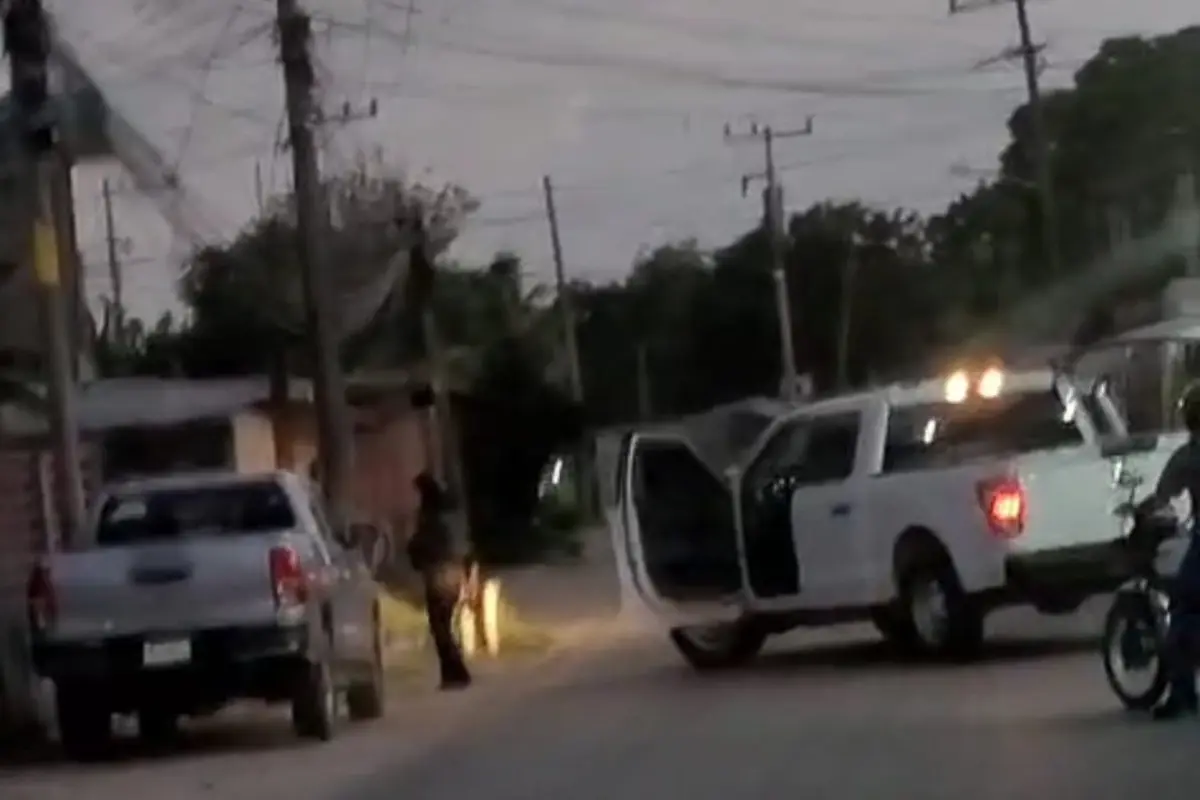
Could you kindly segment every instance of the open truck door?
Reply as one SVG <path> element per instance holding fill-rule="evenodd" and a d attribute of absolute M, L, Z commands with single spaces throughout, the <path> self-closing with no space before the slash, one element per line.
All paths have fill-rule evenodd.
<path fill-rule="evenodd" d="M 669 627 L 732 620 L 740 614 L 743 580 L 739 545 L 730 491 L 722 479 L 707 466 L 687 438 L 675 432 L 629 432 L 622 439 L 618 462 L 616 519 L 613 530 L 623 601 L 653 614 Z"/>
<path fill-rule="evenodd" d="M 704 668 L 722 666 L 757 652 L 765 635 L 745 628 L 746 575 L 743 545 L 738 529 L 733 492 L 725 475 L 748 451 L 781 409 L 775 402 L 752 400 L 723 407 L 655 429 L 628 432 L 600 449 L 601 474 L 608 486 L 605 503 L 617 564 L 624 609 L 669 631 L 672 640 L 692 665 Z"/>

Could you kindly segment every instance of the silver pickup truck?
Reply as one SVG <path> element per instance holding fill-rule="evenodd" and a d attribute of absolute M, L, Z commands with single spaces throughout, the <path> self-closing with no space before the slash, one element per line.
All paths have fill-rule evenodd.
<path fill-rule="evenodd" d="M 54 682 L 59 733 L 63 748 L 75 758 L 102 756 L 111 740 L 113 714 L 136 713 L 141 736 L 153 740 L 171 736 L 180 717 L 206 715 L 241 697 L 288 703 L 297 735 L 324 740 L 331 738 L 342 692 L 352 719 L 378 718 L 383 712 L 383 671 L 379 610 L 374 585 L 356 549 L 341 546 L 308 482 L 295 474 L 282 472 L 260 475 L 227 473 L 179 475 L 129 482 L 107 488 L 97 500 L 88 543 L 75 550 L 47 555 L 33 567 L 27 588 L 36 672 Z"/>

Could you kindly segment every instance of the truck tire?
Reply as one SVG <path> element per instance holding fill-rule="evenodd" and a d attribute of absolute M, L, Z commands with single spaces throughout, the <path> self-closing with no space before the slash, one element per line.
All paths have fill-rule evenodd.
<path fill-rule="evenodd" d="M 887 643 L 906 653 L 913 652 L 917 647 L 918 642 L 917 633 L 910 617 L 895 606 L 887 606 L 873 609 L 871 613 L 871 619 L 876 628 Z"/>
<path fill-rule="evenodd" d="M 56 687 L 56 719 L 60 743 L 66 756 L 70 759 L 80 761 L 92 761 L 104 758 L 110 753 L 112 742 L 112 715 L 108 708 L 96 701 L 97 696 L 103 694 L 90 687 L 59 683 Z"/>
<path fill-rule="evenodd" d="M 179 716 L 174 712 L 157 709 L 144 709 L 138 712 L 138 734 L 141 739 L 148 744 L 157 745 L 168 743 L 177 738 L 179 730 Z"/>
<path fill-rule="evenodd" d="M 984 629 L 982 612 L 978 605 L 962 588 L 952 563 L 944 556 L 919 560 L 908 567 L 899 578 L 899 601 L 904 626 L 911 626 L 914 634 L 912 646 L 916 654 L 939 659 L 959 661 L 969 660 L 978 656 L 982 648 Z"/>
<path fill-rule="evenodd" d="M 386 681 L 384 672 L 382 628 L 376 613 L 374 624 L 374 640 L 372 658 L 369 668 L 369 674 L 349 686 L 346 697 L 348 714 L 352 721 L 374 720 L 384 716 L 385 706 L 385 689 Z"/>
<path fill-rule="evenodd" d="M 764 645 L 768 634 L 763 628 L 747 620 L 707 626 L 694 626 L 675 628 L 668 632 L 671 642 L 691 667 L 702 672 L 733 668 L 747 664 L 756 657 Z"/>
<path fill-rule="evenodd" d="M 292 722 L 295 733 L 302 738 L 329 741 L 334 737 L 337 709 L 337 696 L 331 668 L 328 662 L 324 661 L 307 663 L 301 667 L 293 692 L 291 707 Z"/>

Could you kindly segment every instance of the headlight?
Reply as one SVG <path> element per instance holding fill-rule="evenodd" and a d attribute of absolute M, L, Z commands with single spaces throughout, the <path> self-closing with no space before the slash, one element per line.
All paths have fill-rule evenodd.
<path fill-rule="evenodd" d="M 960 371 L 951 375 L 947 380 L 945 384 L 945 398 L 948 403 L 961 403 L 966 400 L 970 390 L 970 381 L 966 371 Z"/>

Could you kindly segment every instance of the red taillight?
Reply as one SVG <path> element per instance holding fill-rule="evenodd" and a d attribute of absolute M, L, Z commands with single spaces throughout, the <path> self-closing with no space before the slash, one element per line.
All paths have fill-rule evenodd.
<path fill-rule="evenodd" d="M 984 512 L 990 529 L 996 534 L 1005 538 L 1015 538 L 1023 532 L 1026 521 L 1027 508 L 1025 492 L 1020 482 L 1012 477 L 979 482 L 978 494 L 981 507 Z"/>
<path fill-rule="evenodd" d="M 269 555 L 271 585 L 276 605 L 280 608 L 297 605 L 302 605 L 307 601 L 308 593 L 307 577 L 299 555 L 292 547 L 281 546 L 272 548 Z"/>
<path fill-rule="evenodd" d="M 44 631 L 53 625 L 57 614 L 57 598 L 50 570 L 47 564 L 37 562 L 32 569 L 29 576 L 27 587 L 27 604 L 30 621 L 34 631 Z"/>

